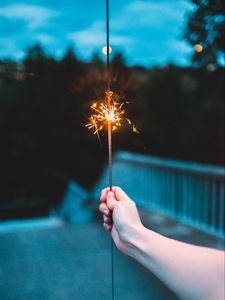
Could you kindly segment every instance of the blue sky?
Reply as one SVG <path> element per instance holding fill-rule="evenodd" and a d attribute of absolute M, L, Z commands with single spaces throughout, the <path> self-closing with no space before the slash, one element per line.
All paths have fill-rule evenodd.
<path fill-rule="evenodd" d="M 79 58 L 86 60 L 90 59 L 95 52 L 101 55 L 102 46 L 105 46 L 105 0 L 88 0 L 84 1 L 72 0 L 0 0 L 0 58 L 13 58 L 19 60 L 23 58 L 26 52 L 26 47 L 37 42 L 41 43 L 47 51 L 55 56 L 60 58 L 63 54 L 68 46 L 73 46 Z M 159 65 L 164 65 L 171 62 L 181 65 L 188 65 L 190 62 L 190 55 L 193 50 L 181 38 L 185 18 L 187 14 L 192 8 L 189 0 L 158 0 L 132 1 L 110 0 L 110 42 L 114 53 L 119 51 L 123 53 L 129 66 L 138 64 L 146 66 Z"/>

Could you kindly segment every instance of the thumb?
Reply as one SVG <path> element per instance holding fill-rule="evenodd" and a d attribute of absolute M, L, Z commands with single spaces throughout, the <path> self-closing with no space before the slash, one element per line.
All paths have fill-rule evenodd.
<path fill-rule="evenodd" d="M 113 192 L 109 191 L 107 195 L 107 205 L 110 210 L 113 210 L 116 204 L 117 200 L 116 201 L 115 196 Z"/>

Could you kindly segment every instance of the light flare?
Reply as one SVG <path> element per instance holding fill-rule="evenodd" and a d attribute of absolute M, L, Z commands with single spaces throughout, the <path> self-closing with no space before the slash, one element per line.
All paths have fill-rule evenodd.
<path fill-rule="evenodd" d="M 101 102 L 96 102 L 91 105 L 91 109 L 93 113 L 89 118 L 89 122 L 85 125 L 89 129 L 93 129 L 95 135 L 96 133 L 99 139 L 99 132 L 105 128 L 107 129 L 109 122 L 110 122 L 112 127 L 112 131 L 115 131 L 119 129 L 122 125 L 123 121 L 125 121 L 130 125 L 132 126 L 133 132 L 138 133 L 139 133 L 137 129 L 132 123 L 125 115 L 125 111 L 123 107 L 125 103 L 129 103 L 127 102 L 120 102 L 116 100 L 112 91 L 106 93 L 106 97 L 107 99 Z M 110 103 L 106 103 L 108 102 L 106 101 L 110 96 Z"/>

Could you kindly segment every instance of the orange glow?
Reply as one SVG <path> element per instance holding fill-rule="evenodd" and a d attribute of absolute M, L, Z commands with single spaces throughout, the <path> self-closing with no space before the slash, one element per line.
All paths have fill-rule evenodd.
<path fill-rule="evenodd" d="M 203 46 L 199 44 L 196 44 L 195 46 L 195 50 L 197 53 L 201 53 L 203 50 Z"/>
<path fill-rule="evenodd" d="M 122 124 L 123 121 L 125 121 L 130 125 L 132 126 L 133 130 L 133 132 L 138 133 L 139 133 L 135 126 L 132 123 L 129 119 L 124 116 L 125 115 L 125 111 L 123 107 L 125 103 L 124 102 L 120 103 L 116 98 L 118 98 L 119 97 L 115 95 L 110 91 L 106 93 L 106 100 L 101 102 L 96 102 L 91 105 L 91 109 L 93 113 L 89 118 L 89 123 L 85 125 L 89 129 L 93 129 L 95 135 L 96 133 L 99 139 L 99 132 L 105 127 L 106 129 L 109 122 L 112 124 L 112 130 L 114 131 L 120 128 Z M 110 106 L 108 106 L 107 101 L 106 101 L 110 96 Z"/>

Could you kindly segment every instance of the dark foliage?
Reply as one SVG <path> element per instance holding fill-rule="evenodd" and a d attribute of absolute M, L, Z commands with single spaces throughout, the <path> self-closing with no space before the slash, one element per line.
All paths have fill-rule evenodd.
<path fill-rule="evenodd" d="M 28 54 L 22 64 L 6 61 L 0 63 L 0 132 L 1 140 L 0 157 L 1 161 L 0 180 L 0 200 L 3 204 L 8 201 L 15 202 L 24 199 L 45 199 L 49 204 L 53 204 L 60 200 L 65 184 L 69 179 L 73 179 L 89 189 L 96 181 L 103 168 L 107 154 L 106 140 L 105 133 L 102 134 L 102 144 L 84 127 L 90 112 L 89 107 L 92 100 L 103 97 L 105 91 L 104 64 L 96 55 L 90 63 L 80 62 L 70 48 L 62 60 L 58 61 L 44 53 L 40 46 L 35 46 L 28 49 Z M 203 69 L 181 68 L 171 65 L 164 68 L 147 69 L 140 67 L 127 67 L 121 55 L 116 55 L 113 59 L 111 66 L 112 72 L 112 88 L 124 98 L 131 102 L 128 108 L 129 115 L 141 132 L 136 136 L 126 126 L 114 135 L 114 150 L 125 150 L 210 163 L 223 164 L 224 144 L 223 69 L 217 69 L 212 72 Z"/>
<path fill-rule="evenodd" d="M 184 38 L 192 45 L 201 44 L 203 47 L 203 51 L 199 53 L 196 51 L 192 58 L 194 63 L 198 66 L 218 65 L 221 57 L 225 55 L 225 42 L 224 38 L 225 20 L 225 12 L 224 10 L 225 4 L 224 0 L 189 0 L 195 5 L 195 9 L 189 15 L 187 25 L 184 34 Z"/>

